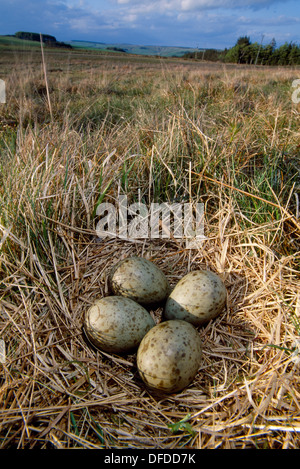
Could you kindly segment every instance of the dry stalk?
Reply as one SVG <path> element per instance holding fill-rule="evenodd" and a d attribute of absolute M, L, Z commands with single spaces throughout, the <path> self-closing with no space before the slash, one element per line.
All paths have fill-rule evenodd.
<path fill-rule="evenodd" d="M 45 60 L 43 46 L 42 35 L 40 32 L 40 40 L 41 48 L 42 60 L 44 76 L 46 89 L 47 95 L 48 105 L 51 118 L 51 122 L 53 120 L 53 116 L 51 103 L 49 89 L 47 75 L 46 65 Z"/>

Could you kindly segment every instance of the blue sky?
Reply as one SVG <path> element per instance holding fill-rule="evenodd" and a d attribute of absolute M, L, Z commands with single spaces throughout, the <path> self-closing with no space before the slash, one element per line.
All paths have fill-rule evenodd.
<path fill-rule="evenodd" d="M 290 0 L 167 0 L 158 1 L 134 0 L 26 0 L 0 0 L 0 34 L 13 34 L 18 30 L 37 32 L 54 35 L 59 41 L 85 40 L 109 43 L 127 43 L 143 45 L 173 45 L 206 48 L 212 47 L 219 48 L 234 46 L 238 37 L 246 35 L 250 37 L 252 42 L 256 41 L 268 44 L 274 37 L 278 46 L 286 41 L 300 43 L 300 0 Z"/>

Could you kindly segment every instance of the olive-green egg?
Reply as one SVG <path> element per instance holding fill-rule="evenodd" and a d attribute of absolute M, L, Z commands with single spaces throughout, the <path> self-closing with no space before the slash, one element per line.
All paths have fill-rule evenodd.
<path fill-rule="evenodd" d="M 113 294 L 130 298 L 139 303 L 145 305 L 158 303 L 166 299 L 170 291 L 169 283 L 163 272 L 153 262 L 141 257 L 133 256 L 120 261 L 115 265 L 113 267 L 109 273 L 108 278 L 110 288 Z"/>
<path fill-rule="evenodd" d="M 94 304 L 87 310 L 84 319 L 84 330 L 89 340 L 99 349 L 107 352 L 118 353 L 124 353 L 138 347 L 141 340 L 150 329 L 156 325 L 150 314 L 140 305 L 128 298 L 117 296 L 110 296 L 96 300 Z"/>
<path fill-rule="evenodd" d="M 184 276 L 177 284 L 168 298 L 165 307 L 164 314 L 164 318 L 168 320 L 175 319 L 179 319 L 187 321 L 196 326 L 202 325 L 212 319 L 216 318 L 221 312 L 225 306 L 227 294 L 225 285 L 218 275 L 208 270 L 200 270 L 191 272 Z"/>
<path fill-rule="evenodd" d="M 155 326 L 145 335 L 140 344 L 137 353 L 137 367 L 140 375 L 146 386 L 152 389 L 167 393 L 171 393 L 180 391 L 191 383 L 198 371 L 200 365 L 202 353 L 201 339 L 195 327 L 191 324 L 185 321 L 179 320 L 172 320 L 163 322 Z"/>

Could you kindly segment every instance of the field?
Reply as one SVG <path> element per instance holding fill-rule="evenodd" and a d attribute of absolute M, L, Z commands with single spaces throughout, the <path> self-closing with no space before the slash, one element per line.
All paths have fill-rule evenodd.
<path fill-rule="evenodd" d="M 300 69 L 237 66 L 169 59 L 103 54 L 90 51 L 45 50 L 45 67 L 39 48 L 32 50 L 0 50 L 0 78 L 6 82 L 6 103 L 0 105 L 0 340 L 5 349 L 0 355 L 0 448 L 39 448 L 248 449 L 299 449 L 300 413 L 300 367 L 299 208 L 300 105 L 292 101 L 292 81 L 300 77 Z M 130 255 L 144 256 L 161 268 L 173 287 L 186 272 L 204 268 L 217 272 L 226 284 L 228 295 L 226 307 L 219 317 L 198 329 L 203 345 L 202 364 L 194 381 L 182 392 L 166 395 L 150 392 L 141 381 L 136 366 L 136 354 L 114 355 L 92 349 L 82 334 L 83 314 L 94 299 L 109 294 L 106 273 L 115 262 Z M 119 195 L 127 195 L 129 202 L 198 202 L 204 204 L 206 241 L 196 249 L 186 249 L 185 241 L 175 238 L 125 240 L 110 238 L 101 240 L 96 236 L 97 208 L 101 202 L 115 203 Z M 161 306 L 149 311 L 157 323 L 161 320 Z"/>
<path fill-rule="evenodd" d="M 37 42 L 26 40 L 22 40 L 12 36 L 1 36 L 0 34 L 0 49 L 1 51 L 7 49 L 19 51 L 28 50 L 39 48 L 40 48 L 40 44 Z"/>
<path fill-rule="evenodd" d="M 118 50 L 124 51 L 128 54 L 136 54 L 144 56 L 176 57 L 180 57 L 189 52 L 195 52 L 197 49 L 172 46 L 153 46 L 149 45 L 145 46 L 134 45 L 132 44 L 114 43 L 112 44 L 108 43 L 84 41 L 75 40 L 77 41 L 71 41 L 64 43 L 71 45 L 74 50 L 80 50 L 98 52 L 104 53 L 109 51 L 110 55 L 113 51 L 118 52 Z M 19 38 L 12 36 L 0 36 L 0 50 L 10 49 L 11 50 L 16 50 L 33 49 L 40 48 L 40 43 L 35 41 L 19 39 Z M 199 51 L 200 54 L 203 51 Z"/>
<path fill-rule="evenodd" d="M 75 49 L 105 50 L 108 48 L 114 48 L 126 50 L 125 51 L 130 54 L 134 54 L 151 56 L 170 57 L 179 57 L 183 56 L 186 52 L 195 52 L 196 49 L 191 48 L 164 46 L 143 46 L 128 44 L 109 44 L 96 42 L 74 41 L 67 42 Z"/>

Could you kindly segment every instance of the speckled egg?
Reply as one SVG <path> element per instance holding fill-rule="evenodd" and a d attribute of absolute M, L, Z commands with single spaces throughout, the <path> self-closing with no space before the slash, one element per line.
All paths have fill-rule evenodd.
<path fill-rule="evenodd" d="M 192 271 L 184 276 L 177 284 L 167 300 L 164 312 L 164 318 L 168 320 L 173 319 L 178 319 L 187 321 L 196 326 L 202 325 L 212 319 L 216 318 L 221 312 L 225 305 L 227 293 L 224 283 L 218 275 L 208 270 Z"/>
<path fill-rule="evenodd" d="M 89 340 L 98 348 L 106 352 L 119 353 L 123 353 L 131 350 L 137 347 L 144 336 L 156 324 L 148 312 L 140 305 L 128 298 L 117 296 L 109 296 L 97 300 L 87 311 L 84 318 L 84 330 Z"/>
<path fill-rule="evenodd" d="M 201 359 L 202 352 L 201 339 L 195 327 L 191 324 L 185 321 L 179 320 L 172 320 L 163 322 L 155 326 L 145 335 L 140 344 L 137 353 L 137 366 L 140 375 L 145 384 L 151 389 L 157 390 L 161 392 L 169 393 L 178 392 L 190 384 L 194 378 L 199 368 Z"/>
<path fill-rule="evenodd" d="M 118 262 L 111 270 L 108 277 L 109 285 L 111 290 L 115 295 L 119 295 L 130 298 L 141 304 L 147 305 L 161 302 L 167 297 L 170 291 L 169 283 L 163 272 L 152 262 L 144 258 L 134 256 L 125 259 Z"/>

